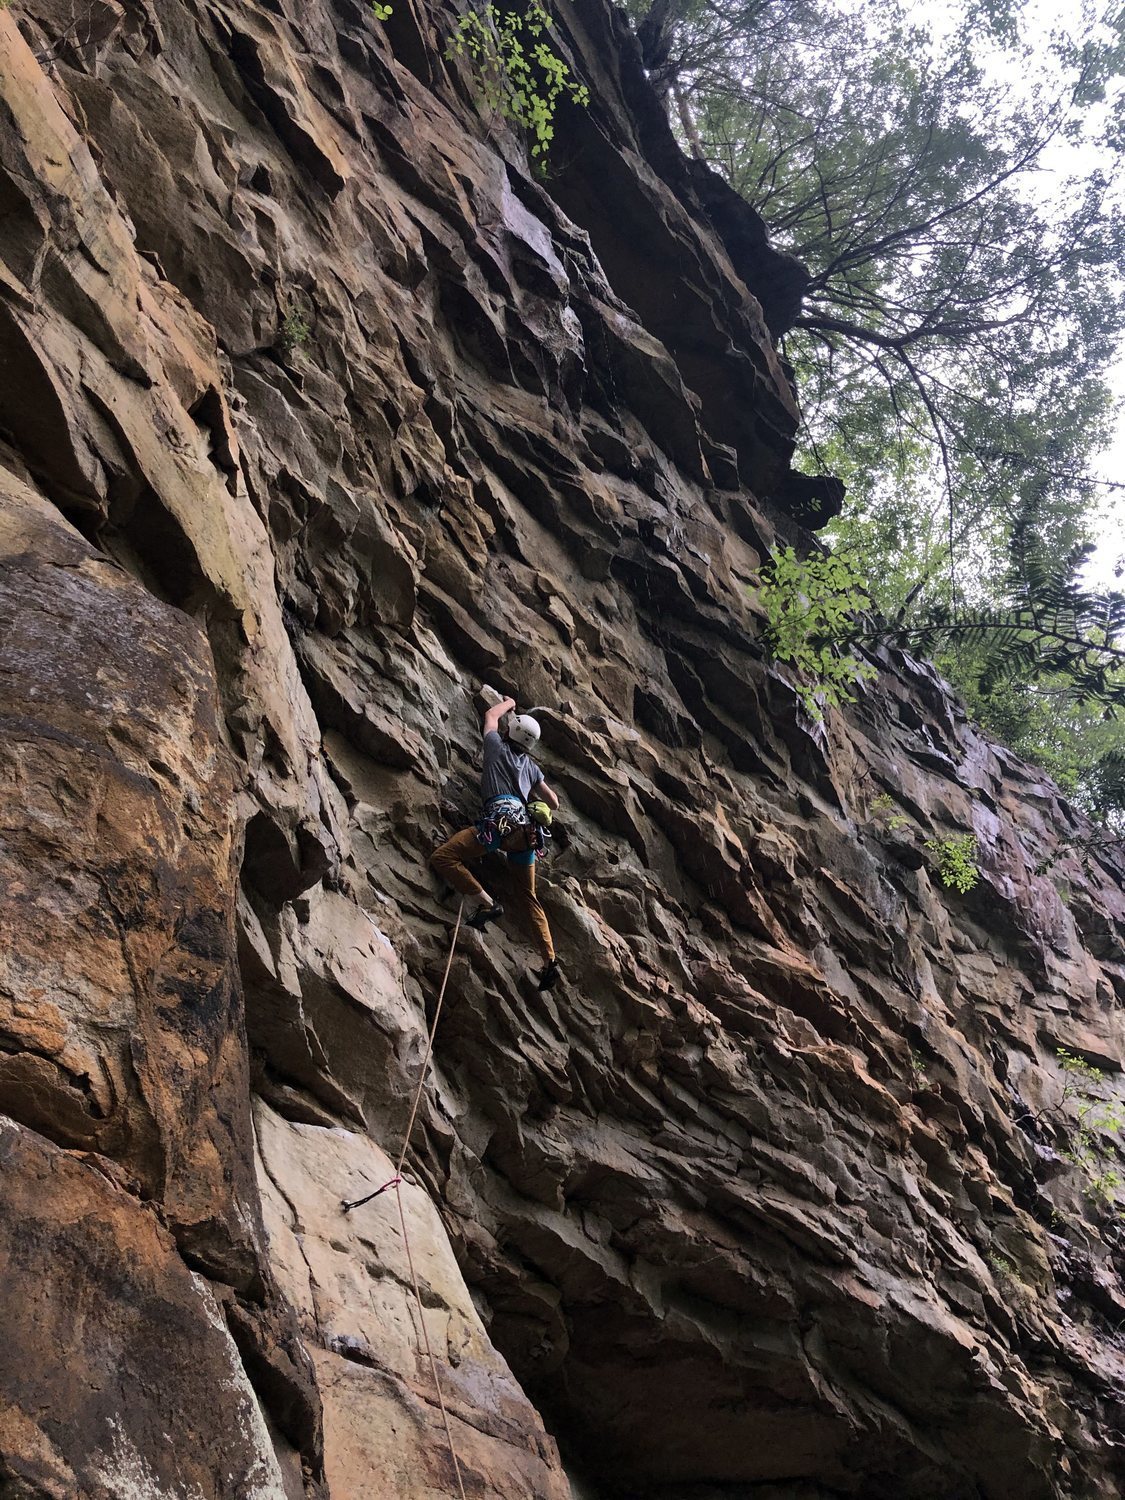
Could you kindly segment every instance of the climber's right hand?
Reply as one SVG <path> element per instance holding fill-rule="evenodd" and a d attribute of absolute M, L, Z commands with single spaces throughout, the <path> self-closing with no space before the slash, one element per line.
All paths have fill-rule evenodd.
<path fill-rule="evenodd" d="M 515 707 L 515 700 L 511 698 L 505 698 L 489 706 L 484 714 L 483 729 L 485 734 L 496 731 L 507 713 Z"/>

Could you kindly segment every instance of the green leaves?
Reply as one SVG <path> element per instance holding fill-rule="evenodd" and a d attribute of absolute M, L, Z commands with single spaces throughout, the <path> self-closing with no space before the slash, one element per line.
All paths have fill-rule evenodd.
<path fill-rule="evenodd" d="M 803 466 L 844 480 L 849 503 L 824 534 L 837 551 L 865 560 L 878 619 L 841 635 L 839 618 L 770 622 L 777 655 L 798 668 L 813 712 L 855 690 L 845 658 L 860 662 L 863 644 L 891 643 L 934 656 L 984 726 L 1048 769 L 1085 810 L 1099 817 L 1125 813 L 1125 784 L 1107 755 L 1125 748 L 1125 700 L 1125 601 L 1082 585 L 1082 553 L 1100 490 L 1089 466 L 1109 435 L 1115 406 L 1105 378 L 1125 332 L 1125 11 L 1100 0 L 1055 10 L 1048 32 L 1025 0 L 953 0 L 939 11 L 887 0 L 842 6 L 825 0 L 627 0 L 649 76 L 666 97 L 673 129 L 759 210 L 776 241 L 803 257 L 813 275 L 799 323 L 783 340 L 803 408 Z M 840 675 L 842 694 L 829 698 L 832 671 Z"/>
<path fill-rule="evenodd" d="M 881 605 L 888 614 L 916 593 L 978 606 L 1006 567 L 1010 516 L 1035 497 L 1043 520 L 1079 541 L 1094 492 L 1088 465 L 1105 440 L 1112 403 L 1104 377 L 1125 332 L 1125 80 L 1121 7 L 1063 6 L 1047 34 L 1023 0 L 956 0 L 928 11 L 891 0 L 846 5 L 810 0 L 629 0 L 651 78 L 669 92 L 672 127 L 759 210 L 776 241 L 805 260 L 812 274 L 802 315 L 784 341 L 802 403 L 806 463 L 844 479 L 850 502 L 831 535 L 877 558 Z"/>
<path fill-rule="evenodd" d="M 461 19 L 445 50 L 447 58 L 466 56 L 472 61 L 480 102 L 485 109 L 526 130 L 531 138 L 531 156 L 544 166 L 554 135 L 554 119 L 559 99 L 566 95 L 574 105 L 585 107 L 589 101 L 589 88 L 573 79 L 567 64 L 553 52 L 543 34 L 553 25 L 550 16 L 538 0 L 530 0 L 524 13 L 502 10 L 490 2 L 482 12 L 473 12 Z"/>
<path fill-rule="evenodd" d="M 852 686 L 877 675 L 875 668 L 845 648 L 855 634 L 855 615 L 871 606 L 865 585 L 849 559 L 837 553 L 799 558 L 791 545 L 776 553 L 764 571 L 757 597 L 766 614 L 766 643 L 773 658 L 793 665 L 799 677 L 798 692 L 809 715 L 819 723 L 825 708 L 853 701 Z"/>
<path fill-rule="evenodd" d="M 979 879 L 979 870 L 976 863 L 977 839 L 971 834 L 926 840 L 924 847 L 936 855 L 937 863 L 937 872 L 944 886 L 954 889 L 963 894 L 973 889 Z"/>
<path fill-rule="evenodd" d="M 884 793 L 877 796 L 872 802 L 870 811 L 882 824 L 888 832 L 893 834 L 905 829 L 912 827 L 910 818 L 903 813 L 894 811 L 895 804 L 889 794 Z"/>
<path fill-rule="evenodd" d="M 1031 678 L 1053 685 L 1053 690 L 1077 703 L 1097 703 L 1105 717 L 1114 718 L 1125 706 L 1125 593 L 1085 586 L 1080 575 L 1091 549 L 1086 544 L 1075 547 L 1062 557 L 1052 559 L 1028 532 L 1017 530 L 1003 595 L 995 606 L 975 609 L 934 604 L 914 622 L 880 627 L 870 634 L 933 655 L 952 649 L 976 655 L 978 693 L 987 701 L 1003 683 Z"/>
<path fill-rule="evenodd" d="M 800 559 L 792 547 L 782 548 L 767 565 L 757 597 L 766 615 L 765 643 L 774 659 L 792 664 L 801 680 L 798 689 L 807 711 L 819 721 L 825 708 L 852 701 L 854 684 L 877 675 L 874 667 L 858 653 L 876 646 L 895 646 L 934 658 L 965 692 L 970 709 L 990 730 L 1045 767 L 1090 816 L 1120 826 L 1125 820 L 1125 633 L 1125 594 L 1089 587 L 1080 580 L 1088 549 L 1079 546 L 1052 560 L 1032 538 L 1031 528 L 1020 521 L 1002 596 L 994 604 L 974 610 L 936 602 L 908 619 L 880 616 L 858 559 L 844 551 Z"/>
<path fill-rule="evenodd" d="M 311 327 L 301 311 L 294 309 L 288 312 L 282 322 L 276 341 L 275 347 L 284 355 L 291 355 L 306 345 L 311 335 Z"/>
<path fill-rule="evenodd" d="M 1123 1182 L 1103 1138 L 1107 1134 L 1119 1135 L 1125 1123 L 1125 1104 L 1104 1095 L 1105 1077 L 1102 1071 L 1061 1046 L 1055 1051 L 1064 1077 L 1060 1115 L 1069 1106 L 1067 1113 L 1073 1116 L 1073 1123 L 1066 1126 L 1067 1140 L 1064 1156 L 1081 1170 L 1085 1176 L 1085 1195 L 1104 1206 L 1112 1205 Z"/>
<path fill-rule="evenodd" d="M 990 587 L 991 598 L 973 607 L 951 603 L 951 593 L 931 595 L 930 602 L 903 608 L 859 629 L 856 640 L 871 645 L 878 641 L 930 656 L 961 692 L 971 713 L 983 727 L 1047 770 L 1090 817 L 1120 826 L 1125 820 L 1125 596 L 1120 591 L 1093 587 L 1082 580 L 1090 549 L 1082 545 L 1064 546 L 1067 529 L 1042 518 L 1033 506 L 1025 507 L 1013 523 L 1008 568 Z M 882 547 L 875 547 L 870 565 L 894 599 L 894 569 L 881 566 Z"/>

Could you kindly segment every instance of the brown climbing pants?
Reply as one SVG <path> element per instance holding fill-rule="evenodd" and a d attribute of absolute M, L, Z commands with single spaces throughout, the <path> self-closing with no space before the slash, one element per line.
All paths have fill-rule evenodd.
<path fill-rule="evenodd" d="M 482 896 L 487 893 L 467 868 L 467 863 L 481 858 L 487 851 L 480 843 L 472 827 L 461 830 L 431 854 L 430 863 L 435 872 L 451 886 L 465 896 Z M 545 960 L 549 962 L 555 955 L 549 924 L 545 912 L 536 895 L 536 863 L 517 865 L 509 862 L 509 873 L 519 902 L 534 928 L 539 946 Z M 527 829 L 517 828 L 505 838 L 501 846 L 502 851 L 520 852 L 527 848 Z"/>

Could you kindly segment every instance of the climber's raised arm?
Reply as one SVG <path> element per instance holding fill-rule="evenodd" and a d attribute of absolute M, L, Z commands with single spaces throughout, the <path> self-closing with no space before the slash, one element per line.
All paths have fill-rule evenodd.
<path fill-rule="evenodd" d="M 485 735 L 498 731 L 499 724 L 504 715 L 515 708 L 516 702 L 515 698 L 508 697 L 490 706 L 484 716 L 482 730 Z"/>

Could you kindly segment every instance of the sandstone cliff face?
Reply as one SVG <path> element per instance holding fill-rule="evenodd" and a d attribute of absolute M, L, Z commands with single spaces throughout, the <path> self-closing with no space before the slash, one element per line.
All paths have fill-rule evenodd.
<path fill-rule="evenodd" d="M 546 705 L 544 758 L 566 809 L 543 891 L 566 969 L 548 996 L 527 983 L 528 933 L 467 934 L 458 949 L 402 1198 L 467 1494 L 523 1497 L 1111 1497 L 1122 1488 L 1123 1298 L 1114 1218 L 1097 1219 L 1068 1149 L 1056 1048 L 1063 1045 L 1119 1077 L 1125 995 L 1123 871 L 1065 854 L 1050 879 L 1034 871 L 1078 823 L 1050 783 L 974 732 L 928 668 L 897 655 L 856 708 L 816 728 L 762 654 L 749 584 L 773 539 L 796 537 L 809 500 L 788 470 L 797 407 L 772 343 L 800 299 L 801 269 L 770 250 L 760 225 L 680 157 L 618 19 L 597 0 L 560 5 L 559 45 L 593 89 L 590 110 L 566 113 L 546 183 L 442 53 L 455 13 L 398 0 L 386 26 L 353 0 L 237 4 L 35 0 L 0 14 L 0 1239 L 9 1320 L 0 1376 L 0 1493 L 10 1497 L 423 1499 L 457 1493 L 390 1193 L 345 1216 L 339 1203 L 379 1185 L 398 1156 L 456 905 L 426 871 L 429 848 L 474 811 L 480 679 Z M 938 882 L 921 841 L 971 830 L 980 839 L 982 883 L 961 897 Z"/>

